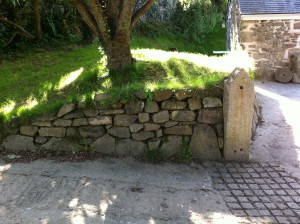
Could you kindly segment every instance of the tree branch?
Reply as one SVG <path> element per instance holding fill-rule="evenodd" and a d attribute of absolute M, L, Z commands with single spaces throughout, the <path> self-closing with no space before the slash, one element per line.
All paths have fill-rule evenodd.
<path fill-rule="evenodd" d="M 68 0 L 68 2 L 76 7 L 82 18 L 85 23 L 90 27 L 94 34 L 96 34 L 98 36 L 100 35 L 99 30 L 97 27 L 96 21 L 95 20 L 93 16 L 92 16 L 84 2 L 80 0 Z"/>
<path fill-rule="evenodd" d="M 109 29 L 106 19 L 105 21 L 104 13 L 101 6 L 97 0 L 88 0 L 87 3 L 91 12 L 93 15 L 96 22 L 97 23 L 99 32 L 104 43 L 105 44 L 107 44 L 109 40 Z"/>
<path fill-rule="evenodd" d="M 0 23 L 1 23 L 7 27 L 11 28 L 16 31 L 19 35 L 31 40 L 34 40 L 35 38 L 36 37 L 24 29 L 20 26 L 13 22 L 7 19 L 7 18 L 0 14 Z"/>
<path fill-rule="evenodd" d="M 141 8 L 137 10 L 134 14 L 131 19 L 131 24 L 130 28 L 132 29 L 136 23 L 140 18 L 140 17 L 144 15 L 148 9 L 150 9 L 152 5 L 153 5 L 156 0 L 147 0 Z"/>
<path fill-rule="evenodd" d="M 12 43 L 17 34 L 15 33 L 14 33 L 7 43 L 3 46 L 6 47 Z"/>
<path fill-rule="evenodd" d="M 121 32 L 122 33 L 129 33 L 127 32 L 131 30 L 131 20 L 133 12 L 133 9 L 135 4 L 135 0 L 123 0 L 122 4 L 122 8 L 119 19 L 118 20 L 117 28 L 116 32 L 117 34 Z"/>

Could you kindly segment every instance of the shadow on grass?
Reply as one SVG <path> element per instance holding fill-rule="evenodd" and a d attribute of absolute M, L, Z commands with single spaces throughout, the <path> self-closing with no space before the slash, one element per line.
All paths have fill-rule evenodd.
<path fill-rule="evenodd" d="M 99 69 L 98 61 L 101 57 L 95 45 L 80 49 L 69 52 L 62 51 L 56 52 L 38 53 L 31 55 L 26 55 L 21 59 L 14 62 L 5 62 L 0 69 L 0 92 L 2 96 L 0 100 L 0 122 L 9 121 L 16 117 L 28 118 L 42 113 L 54 111 L 64 103 L 73 101 L 89 93 L 97 88 L 96 82 Z"/>

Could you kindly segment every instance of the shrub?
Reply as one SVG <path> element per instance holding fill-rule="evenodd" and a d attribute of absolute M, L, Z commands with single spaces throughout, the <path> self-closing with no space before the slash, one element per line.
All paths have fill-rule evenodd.
<path fill-rule="evenodd" d="M 204 35 L 211 33 L 215 31 L 217 25 L 223 22 L 223 18 L 224 16 L 222 12 L 214 5 L 209 2 L 211 1 L 192 0 L 188 2 L 178 3 L 176 8 L 171 18 L 172 26 L 174 30 L 178 35 L 183 35 L 184 39 L 198 43 L 200 42 Z"/>

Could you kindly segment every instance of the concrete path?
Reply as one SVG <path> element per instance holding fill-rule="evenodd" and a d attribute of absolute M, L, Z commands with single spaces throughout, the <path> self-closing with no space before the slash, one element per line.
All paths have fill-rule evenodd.
<path fill-rule="evenodd" d="M 260 105 L 262 108 L 262 117 L 263 123 L 257 130 L 256 138 L 252 145 L 251 156 L 252 161 L 263 162 L 269 161 L 270 162 L 291 163 L 294 165 L 300 165 L 300 84 L 283 84 L 272 82 L 263 82 L 257 81 L 255 84 L 255 88 Z"/>
<path fill-rule="evenodd" d="M 60 163 L 51 161 L 41 160 L 30 163 L 5 163 L 0 161 L 0 224 L 30 223 L 77 224 L 102 223 L 139 223 L 151 224 L 166 223 L 265 223 L 299 223 L 300 217 L 300 181 L 299 130 L 300 100 L 299 85 L 256 82 L 256 88 L 260 102 L 263 109 L 263 125 L 258 129 L 257 136 L 252 145 L 251 162 L 245 164 L 208 162 L 200 164 L 193 164 L 189 166 L 173 164 L 154 165 L 141 163 L 132 159 L 106 159 L 76 163 Z"/>
<path fill-rule="evenodd" d="M 224 223 L 224 219 L 230 223 L 238 223 L 243 218 L 237 218 L 233 216 L 219 192 L 214 189 L 209 170 L 199 165 L 192 166 L 167 164 L 163 165 L 155 165 L 143 164 L 132 159 L 105 159 L 92 162 L 74 163 L 58 163 L 42 160 L 27 164 L 1 164 L 0 183 L 0 223 L 28 223 L 32 224 L 39 223 L 65 224 L 72 223 L 80 224 L 97 223 L 207 223 Z"/>
<path fill-rule="evenodd" d="M 300 179 L 300 173 L 298 168 L 300 167 L 300 84 L 283 84 L 272 82 L 266 82 L 256 81 L 255 88 L 260 105 L 262 108 L 262 125 L 258 127 L 256 137 L 252 144 L 251 155 L 250 154 L 251 161 L 260 162 L 274 162 L 283 166 Z"/>

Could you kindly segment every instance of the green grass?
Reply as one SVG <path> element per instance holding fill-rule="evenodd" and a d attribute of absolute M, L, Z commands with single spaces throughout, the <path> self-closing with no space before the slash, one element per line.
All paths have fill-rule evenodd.
<path fill-rule="evenodd" d="M 167 51 L 169 51 L 169 48 L 177 48 L 178 52 L 182 52 L 199 53 L 209 55 L 213 55 L 213 51 L 224 51 L 226 48 L 226 28 L 221 28 L 212 33 L 205 36 L 200 44 L 197 44 L 185 41 L 173 35 L 169 34 L 162 34 L 152 37 L 139 36 L 137 35 L 132 37 L 132 49 L 148 48 L 149 49 L 157 49 Z"/>
<path fill-rule="evenodd" d="M 156 50 L 166 45 L 173 47 L 177 42 L 166 39 L 147 44 L 144 38 L 133 38 L 133 56 L 137 59 L 136 63 L 119 74 L 109 74 L 105 69 L 105 58 L 98 48 L 98 44 L 82 47 L 77 47 L 40 52 L 27 52 L 18 56 L 16 60 L 3 62 L 0 66 L 0 120 L 7 122 L 16 117 L 23 121 L 36 116 L 57 111 L 63 103 L 81 100 L 91 103 L 95 92 L 108 92 L 112 98 L 111 103 L 131 97 L 135 91 L 141 89 L 148 92 L 160 89 L 171 89 L 208 87 L 212 85 L 217 84 L 237 66 L 241 67 L 241 56 L 211 57 L 199 54 L 171 52 Z M 192 45 L 188 46 L 176 39 L 183 52 L 188 50 Z M 154 49 L 142 49 L 146 46 L 150 46 Z M 232 63 L 236 57 L 236 65 Z M 246 63 L 245 68 L 250 67 Z"/>
<path fill-rule="evenodd" d="M 0 68 L 0 93 L 2 97 L 0 99 L 0 116 L 6 120 L 10 120 L 14 116 L 19 116 L 22 114 L 29 116 L 36 114 L 40 114 L 41 111 L 55 110 L 65 102 L 69 102 L 78 98 L 77 94 L 81 95 L 95 89 L 93 82 L 96 78 L 98 68 L 97 64 L 97 60 L 99 60 L 100 54 L 96 46 L 94 45 L 83 48 L 79 48 L 75 50 L 61 50 L 36 53 L 27 53 L 18 59 L 12 62 L 4 61 Z M 73 83 L 71 78 L 76 79 Z M 70 84 L 68 84 L 68 77 L 70 80 Z"/>

